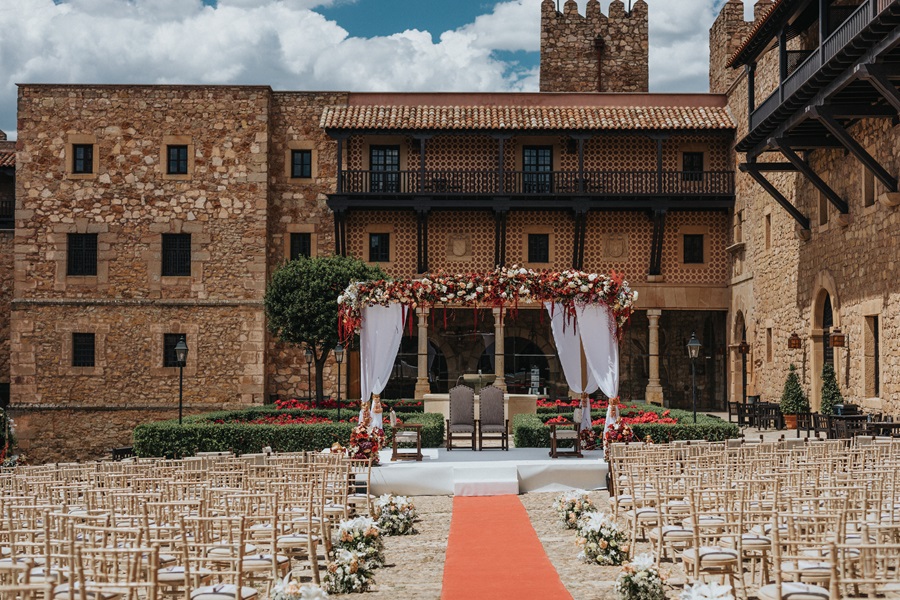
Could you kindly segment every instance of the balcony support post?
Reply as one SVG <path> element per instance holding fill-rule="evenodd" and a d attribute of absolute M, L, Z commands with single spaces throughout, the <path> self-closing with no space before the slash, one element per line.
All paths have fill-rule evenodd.
<path fill-rule="evenodd" d="M 420 149 L 419 164 L 419 182 L 417 188 L 419 193 L 425 193 L 426 159 L 426 142 L 431 136 L 418 135 L 413 138 L 418 140 Z"/>
<path fill-rule="evenodd" d="M 494 261 L 496 266 L 505 266 L 506 260 L 506 229 L 508 210 L 508 206 L 497 206 L 498 202 L 495 202 L 495 210 L 494 214 L 495 220 L 495 236 Z M 506 203 L 500 202 L 498 203 L 508 205 L 508 198 Z"/>
<path fill-rule="evenodd" d="M 769 144 L 780 151 L 790 163 L 810 181 L 831 203 L 842 214 L 847 214 L 849 211 L 848 203 L 842 198 L 825 182 L 813 170 L 809 164 L 795 153 L 782 139 L 774 138 L 769 140 Z"/>
<path fill-rule="evenodd" d="M 339 194 L 343 193 L 344 188 L 343 173 L 343 143 L 347 136 L 342 134 L 332 134 L 332 136 L 337 142 L 337 193 Z"/>
<path fill-rule="evenodd" d="M 505 141 L 512 136 L 507 135 L 494 135 L 498 142 L 497 174 L 496 193 L 505 193 L 504 178 L 505 171 L 504 164 Z"/>
<path fill-rule="evenodd" d="M 346 210 L 338 210 L 334 212 L 335 232 L 335 253 L 340 256 L 347 256 L 346 237 Z"/>
<path fill-rule="evenodd" d="M 574 208 L 574 240 L 573 247 L 572 268 L 579 270 L 584 269 L 584 253 L 586 240 L 587 218 L 588 207 L 586 202 L 577 202 Z"/>
<path fill-rule="evenodd" d="M 889 192 L 898 192 L 898 181 L 873 157 L 862 147 L 834 117 L 826 106 L 816 105 L 807 108 L 808 114 L 819 121 L 827 130 L 877 178 L 883 183 Z"/>
<path fill-rule="evenodd" d="M 821 48 L 825 40 L 828 36 L 829 26 L 829 8 L 830 0 L 818 0 L 819 14 L 819 25 L 818 29 L 819 41 L 819 47 Z"/>
<path fill-rule="evenodd" d="M 787 34 L 783 28 L 778 37 L 779 57 L 779 88 L 780 102 L 784 102 L 784 89 L 783 85 L 788 75 Z"/>
<path fill-rule="evenodd" d="M 747 73 L 748 89 L 748 115 L 753 113 L 755 109 L 755 82 L 756 62 L 748 64 L 745 68 Z"/>
<path fill-rule="evenodd" d="M 417 273 L 423 274 L 428 272 L 428 221 L 429 211 L 427 207 L 416 208 L 417 220 Z M 423 202 L 418 206 L 423 206 L 425 203 L 423 198 Z"/>
<path fill-rule="evenodd" d="M 755 163 L 744 163 L 740 165 L 740 170 L 748 174 L 781 206 L 791 215 L 804 231 L 809 231 L 810 227 L 810 222 L 808 218 L 788 201 L 786 197 L 769 182 L 756 166 Z"/>
<path fill-rule="evenodd" d="M 880 66 L 873 64 L 863 64 L 857 66 L 855 70 L 857 75 L 862 79 L 867 81 L 899 114 L 900 112 L 900 93 L 891 81 L 887 78 L 885 70 Z"/>
<path fill-rule="evenodd" d="M 577 141 L 578 163 L 578 180 L 576 189 L 579 194 L 584 194 L 586 190 L 585 185 L 584 151 L 585 142 L 592 137 L 590 134 L 572 134 L 571 137 Z"/>
<path fill-rule="evenodd" d="M 661 267 L 663 244 L 665 225 L 666 209 L 658 209 L 653 212 L 653 230 L 651 246 L 651 254 L 650 267 L 648 275 L 655 279 L 660 279 L 662 276 Z"/>

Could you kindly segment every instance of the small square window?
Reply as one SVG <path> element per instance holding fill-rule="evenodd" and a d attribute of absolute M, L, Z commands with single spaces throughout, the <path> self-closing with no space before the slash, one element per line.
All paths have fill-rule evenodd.
<path fill-rule="evenodd" d="M 528 263 L 550 263 L 549 252 L 549 234 L 528 234 Z"/>
<path fill-rule="evenodd" d="M 97 234 L 76 234 L 68 234 L 67 241 L 67 276 L 97 276 Z"/>
<path fill-rule="evenodd" d="M 191 234 L 162 234 L 162 276 L 191 276 Z"/>
<path fill-rule="evenodd" d="M 308 150 L 291 150 L 291 178 L 312 178 L 312 151 L 307 149 Z"/>
<path fill-rule="evenodd" d="M 164 333 L 163 348 L 163 367 L 175 367 L 184 366 L 178 362 L 175 351 L 175 347 L 179 341 L 186 338 L 185 334 L 181 333 Z"/>
<path fill-rule="evenodd" d="M 683 181 L 702 181 L 703 177 L 704 163 L 704 152 L 683 152 L 682 177 Z"/>
<path fill-rule="evenodd" d="M 93 144 L 73 144 L 73 155 L 72 172 L 76 174 L 89 174 L 93 173 Z"/>
<path fill-rule="evenodd" d="M 188 145 L 167 145 L 167 174 L 174 175 L 182 175 L 188 173 Z"/>
<path fill-rule="evenodd" d="M 95 333 L 72 333 L 72 367 L 95 367 Z"/>
<path fill-rule="evenodd" d="M 369 233 L 369 262 L 390 262 L 390 233 Z"/>
<path fill-rule="evenodd" d="M 311 233 L 290 233 L 290 260 L 294 260 L 300 257 L 304 257 L 309 258 L 311 255 Z"/>
<path fill-rule="evenodd" d="M 704 234 L 686 234 L 683 236 L 684 254 L 684 264 L 700 264 L 704 263 Z"/>

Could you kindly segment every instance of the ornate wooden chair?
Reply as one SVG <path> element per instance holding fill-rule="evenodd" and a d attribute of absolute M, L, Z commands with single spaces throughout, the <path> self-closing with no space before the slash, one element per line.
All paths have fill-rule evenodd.
<path fill-rule="evenodd" d="M 478 421 L 478 450 L 484 450 L 483 441 L 486 436 L 490 439 L 499 439 L 501 443 L 501 449 L 508 451 L 509 447 L 508 436 L 509 420 L 504 418 L 504 395 L 502 390 L 493 385 L 481 389 L 480 400 L 480 417 Z"/>
<path fill-rule="evenodd" d="M 453 449 L 453 436 L 471 437 L 471 449 L 476 451 L 476 423 L 474 417 L 474 390 L 468 386 L 458 385 L 450 390 L 450 414 L 447 420 L 447 436 L 446 449 L 449 451 Z"/>

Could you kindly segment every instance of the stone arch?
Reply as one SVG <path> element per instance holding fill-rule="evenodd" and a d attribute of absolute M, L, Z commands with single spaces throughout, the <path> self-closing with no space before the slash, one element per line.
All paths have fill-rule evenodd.
<path fill-rule="evenodd" d="M 739 345 L 743 339 L 747 336 L 747 326 L 745 318 L 745 314 L 742 308 L 738 308 L 733 314 L 729 348 L 731 349 L 730 356 L 730 372 L 731 392 L 730 396 L 732 401 L 743 401 L 743 379 L 744 359 L 739 350 Z M 747 357 L 747 378 L 749 387 L 750 364 L 752 364 L 749 354 Z M 747 337 L 749 343 L 749 337 Z"/>
<path fill-rule="evenodd" d="M 830 303 L 832 319 L 832 327 L 841 327 L 840 297 L 834 276 L 827 270 L 823 270 L 816 275 L 813 285 L 813 292 L 810 310 L 810 320 L 809 343 L 811 348 L 810 403 L 812 411 L 818 411 L 821 406 L 821 398 L 822 372 L 826 359 L 826 337 L 830 332 L 830 328 L 823 326 L 826 313 L 826 303 Z"/>

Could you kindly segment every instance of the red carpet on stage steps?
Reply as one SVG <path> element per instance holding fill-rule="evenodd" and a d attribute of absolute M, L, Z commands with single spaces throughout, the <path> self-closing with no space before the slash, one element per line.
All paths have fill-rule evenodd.
<path fill-rule="evenodd" d="M 571 599 L 545 552 L 530 522 L 527 512 L 516 495 L 478 497 L 454 497 L 450 530 L 443 579 L 441 600 L 515 599 L 520 600 Z"/>

